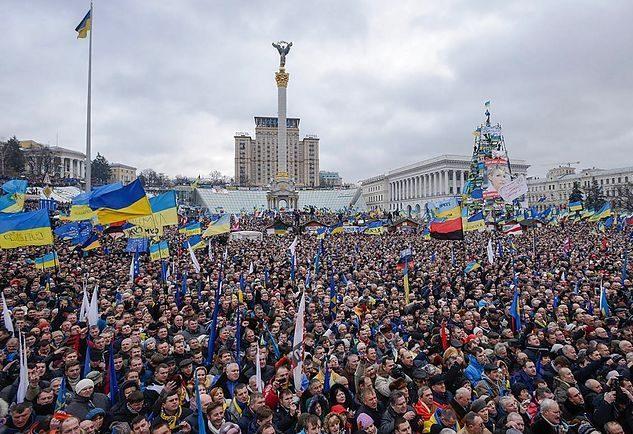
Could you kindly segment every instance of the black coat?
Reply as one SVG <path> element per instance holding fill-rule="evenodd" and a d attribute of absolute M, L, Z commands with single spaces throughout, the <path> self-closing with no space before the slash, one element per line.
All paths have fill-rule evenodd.
<path fill-rule="evenodd" d="M 535 419 L 534 423 L 532 427 L 532 432 L 540 434 L 559 434 L 557 429 L 544 419 L 543 416 L 539 414 Z"/>
<path fill-rule="evenodd" d="M 277 431 L 282 434 L 294 434 L 297 421 L 297 416 L 291 416 L 288 410 L 283 407 L 282 405 L 278 405 L 273 416 L 273 424 Z"/>

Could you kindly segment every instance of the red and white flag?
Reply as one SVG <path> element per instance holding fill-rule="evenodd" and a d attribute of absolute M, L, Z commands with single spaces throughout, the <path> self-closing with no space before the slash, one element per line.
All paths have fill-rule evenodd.
<path fill-rule="evenodd" d="M 522 234 L 522 230 L 521 225 L 517 223 L 518 224 L 512 224 L 504 225 L 503 228 L 503 233 L 507 235 L 517 235 Z"/>

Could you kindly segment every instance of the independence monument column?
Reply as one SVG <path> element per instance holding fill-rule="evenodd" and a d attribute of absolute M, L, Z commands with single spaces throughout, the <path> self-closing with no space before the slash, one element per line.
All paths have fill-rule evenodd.
<path fill-rule="evenodd" d="M 289 179 L 287 159 L 287 125 L 286 121 L 287 101 L 287 87 L 289 79 L 289 75 L 285 70 L 285 63 L 286 57 L 290 50 L 293 42 L 280 41 L 272 44 L 278 51 L 280 56 L 280 62 L 279 69 L 275 74 L 275 78 L 278 90 L 278 137 L 277 160 L 278 165 L 276 179 Z"/>
<path fill-rule="evenodd" d="M 278 142 L 277 151 L 277 172 L 271 183 L 271 189 L 267 195 L 269 209 L 282 210 L 296 209 L 298 204 L 298 194 L 295 189 L 294 180 L 292 180 L 288 171 L 287 148 L 287 123 L 286 118 L 287 104 L 287 88 L 289 76 L 285 69 L 285 61 L 293 42 L 280 41 L 272 44 L 277 50 L 280 56 L 279 70 L 274 73 L 278 91 L 278 131 L 277 138 Z"/>

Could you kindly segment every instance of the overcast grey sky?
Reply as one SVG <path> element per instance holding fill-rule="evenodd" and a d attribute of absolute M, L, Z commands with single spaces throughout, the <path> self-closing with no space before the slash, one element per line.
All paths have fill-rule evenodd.
<path fill-rule="evenodd" d="M 540 175 L 557 163 L 580 160 L 581 166 L 618 167 L 633 164 L 633 2 L 629 0 L 517 1 L 499 0 L 385 1 L 292 1 L 96 0 L 93 48 L 93 153 L 102 152 L 109 160 L 169 173 L 194 176 L 216 170 L 233 176 L 233 136 L 236 131 L 254 131 L 253 115 L 276 115 L 275 69 L 279 58 L 270 42 L 282 39 L 294 42 L 286 64 L 289 74 L 288 115 L 301 117 L 301 134 L 317 134 L 321 140 L 321 170 L 338 170 L 346 181 L 353 181 L 443 153 L 468 154 L 472 148 L 472 131 L 483 119 L 483 101 L 492 100 L 493 120 L 502 123 L 511 158 L 523 158 L 533 165 L 530 175 Z M 0 43 L 0 138 L 11 136 L 53 144 L 84 151 L 88 40 L 77 40 L 74 29 L 90 6 L 87 0 L 1 0 L 0 5 L 3 27 Z"/>

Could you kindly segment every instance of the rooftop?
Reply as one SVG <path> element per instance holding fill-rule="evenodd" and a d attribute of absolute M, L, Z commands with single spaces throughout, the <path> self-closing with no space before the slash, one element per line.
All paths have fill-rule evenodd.
<path fill-rule="evenodd" d="M 230 213 L 250 212 L 254 209 L 262 210 L 267 208 L 267 190 L 234 190 L 199 188 L 196 191 L 200 199 L 201 205 L 205 206 L 212 212 L 222 211 Z M 313 190 L 298 190 L 298 208 L 302 209 L 307 206 L 313 206 L 318 209 L 327 209 L 333 211 L 338 211 L 350 207 L 360 210 L 366 210 L 366 205 L 357 188 L 351 189 Z"/>

